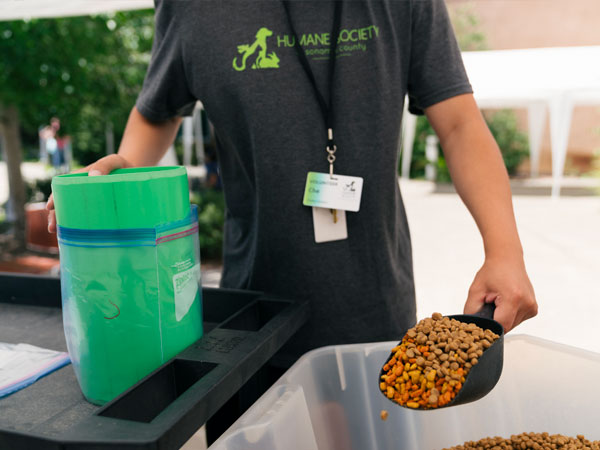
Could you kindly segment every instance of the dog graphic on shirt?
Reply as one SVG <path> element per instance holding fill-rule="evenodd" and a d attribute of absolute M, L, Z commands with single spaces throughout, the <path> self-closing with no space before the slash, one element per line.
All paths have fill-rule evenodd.
<path fill-rule="evenodd" d="M 253 69 L 279 68 L 279 59 L 274 51 L 267 55 L 267 38 L 273 35 L 272 31 L 264 27 L 261 27 L 256 34 L 256 40 L 252 45 L 245 44 L 237 46 L 238 53 L 243 54 L 242 58 L 241 65 L 238 65 L 236 56 L 233 61 L 233 68 L 237 71 L 242 71 L 246 69 L 247 59 L 254 54 L 258 49 L 258 55 L 251 67 Z"/>

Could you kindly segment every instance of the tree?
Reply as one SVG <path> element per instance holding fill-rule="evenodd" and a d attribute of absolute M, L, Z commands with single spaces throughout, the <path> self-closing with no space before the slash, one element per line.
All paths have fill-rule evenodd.
<path fill-rule="evenodd" d="M 21 134 L 35 142 L 39 126 L 47 123 L 53 115 L 61 118 L 62 132 L 72 136 L 74 156 L 85 164 L 95 159 L 103 153 L 104 131 L 107 123 L 111 123 L 117 134 L 122 134 L 128 114 L 140 89 L 149 59 L 153 35 L 153 11 L 147 10 L 99 16 L 5 22 L 0 25 L 0 133 L 4 136 L 11 193 L 16 219 L 14 226 L 16 239 L 24 246 L 25 192 L 20 172 L 22 155 Z"/>
<path fill-rule="evenodd" d="M 17 109 L 13 106 L 4 106 L 0 104 L 0 134 L 4 137 L 5 151 L 8 172 L 10 199 L 11 199 L 14 212 L 14 238 L 17 244 L 17 248 L 23 247 L 25 240 L 25 188 L 20 169 L 22 159 L 21 150 L 21 144 L 18 123 L 19 122 Z"/>
<path fill-rule="evenodd" d="M 455 7 L 451 12 L 451 18 L 457 41 L 461 51 L 479 51 L 488 49 L 487 39 L 485 33 L 481 30 L 480 21 L 474 9 L 474 4 L 468 3 Z"/>

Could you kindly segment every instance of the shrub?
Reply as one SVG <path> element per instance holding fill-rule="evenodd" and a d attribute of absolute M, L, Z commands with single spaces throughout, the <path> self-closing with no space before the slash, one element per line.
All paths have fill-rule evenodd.
<path fill-rule="evenodd" d="M 515 175 L 519 166 L 529 154 L 528 140 L 527 135 L 518 129 L 516 115 L 512 110 L 500 110 L 490 115 L 486 120 L 488 126 L 501 151 L 505 165 L 509 175 Z M 420 116 L 417 120 L 417 125 L 411 161 L 410 178 L 423 178 L 427 161 L 425 155 L 425 143 L 427 135 L 436 134 L 425 116 Z M 451 182 L 450 176 L 440 147 L 437 169 L 437 182 Z"/>
<path fill-rule="evenodd" d="M 512 110 L 502 110 L 495 113 L 487 120 L 488 126 L 502 153 L 503 159 L 509 174 L 515 175 L 518 167 L 529 154 L 528 135 L 518 129 L 516 116 Z"/>
<path fill-rule="evenodd" d="M 199 235 L 201 254 L 202 261 L 211 260 L 221 260 L 222 256 L 223 236 L 225 209 L 225 202 L 223 192 L 210 189 L 203 189 L 192 194 L 191 201 L 198 206 Z"/>

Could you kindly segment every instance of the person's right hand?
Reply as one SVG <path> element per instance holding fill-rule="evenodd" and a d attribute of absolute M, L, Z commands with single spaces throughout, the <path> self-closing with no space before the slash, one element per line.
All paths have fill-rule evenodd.
<path fill-rule="evenodd" d="M 133 167 L 131 163 L 121 156 L 117 154 L 113 154 L 102 158 L 94 163 L 82 169 L 72 172 L 75 173 L 83 173 L 87 172 L 89 176 L 93 176 L 106 175 L 117 169 Z M 48 211 L 48 230 L 51 234 L 56 232 L 56 219 L 54 205 L 53 195 L 51 194 L 48 200 L 46 207 Z"/>

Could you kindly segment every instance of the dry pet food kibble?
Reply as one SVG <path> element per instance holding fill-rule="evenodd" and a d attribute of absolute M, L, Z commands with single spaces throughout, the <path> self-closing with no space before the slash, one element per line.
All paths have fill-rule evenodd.
<path fill-rule="evenodd" d="M 600 450 L 600 441 L 590 441 L 580 434 L 575 438 L 565 436 L 557 434 L 553 435 L 546 433 L 523 433 L 518 435 L 514 435 L 509 439 L 498 437 L 482 439 L 476 442 L 470 441 L 460 445 L 442 450 L 486 450 L 490 449 L 507 450 L 574 450 L 578 449 L 585 450 Z"/>
<path fill-rule="evenodd" d="M 381 419 L 384 421 L 386 421 L 388 417 L 388 411 L 386 410 L 381 410 L 380 415 Z"/>
<path fill-rule="evenodd" d="M 380 381 L 380 389 L 390 399 L 404 406 L 417 409 L 428 409 L 444 406 L 452 401 L 462 386 L 471 367 L 476 364 L 483 353 L 499 336 L 490 330 L 485 330 L 472 323 L 465 323 L 434 313 L 431 318 L 424 319 L 406 333 L 400 344 L 392 350 L 393 356 L 383 367 L 383 374 Z"/>

